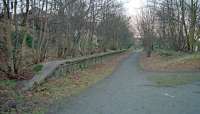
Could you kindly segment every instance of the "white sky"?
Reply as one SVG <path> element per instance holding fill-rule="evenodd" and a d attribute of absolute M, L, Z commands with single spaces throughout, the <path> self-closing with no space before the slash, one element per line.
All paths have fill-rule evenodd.
<path fill-rule="evenodd" d="M 135 33 L 136 36 L 139 36 L 139 33 L 136 28 L 138 27 L 134 27 L 137 25 L 137 21 L 135 20 L 136 18 L 134 17 L 138 16 L 136 15 L 140 13 L 141 8 L 145 7 L 146 3 L 147 0 L 119 0 L 124 3 L 124 6 L 127 12 L 127 15 L 133 18 L 131 20 L 132 29 Z"/>
<path fill-rule="evenodd" d="M 127 14 L 130 16 L 134 16 L 138 14 L 140 9 L 140 8 L 144 7 L 145 1 L 147 0 L 120 0 L 125 3 L 125 7 L 127 11 Z"/>

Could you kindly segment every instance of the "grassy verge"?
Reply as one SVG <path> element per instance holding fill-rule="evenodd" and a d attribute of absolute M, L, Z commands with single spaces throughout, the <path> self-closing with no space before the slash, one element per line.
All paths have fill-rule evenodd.
<path fill-rule="evenodd" d="M 191 75 L 186 74 L 177 74 L 171 75 L 163 74 L 161 75 L 156 75 L 148 77 L 148 80 L 152 81 L 155 85 L 157 87 L 173 87 L 183 85 L 190 84 L 196 81 L 200 81 L 200 75 L 196 74 L 192 74 L 194 75 L 190 74 Z"/>
<path fill-rule="evenodd" d="M 114 57 L 111 61 L 107 61 L 106 64 L 98 64 L 91 67 L 85 70 L 74 73 L 75 74 L 66 75 L 57 79 L 48 80 L 48 82 L 42 85 L 36 89 L 32 91 L 27 92 L 23 94 L 15 92 L 15 87 L 16 82 L 12 82 L 4 83 L 7 81 L 2 81 L 2 85 L 0 81 L 0 88 L 5 90 L 3 92 L 1 89 L 0 93 L 4 93 L 4 96 L 0 95 L 2 99 L 3 97 L 6 101 L 14 99 L 17 104 L 17 108 L 20 114 L 44 114 L 47 110 L 49 105 L 57 101 L 72 95 L 77 95 L 91 86 L 110 75 L 117 66 L 120 61 L 128 56 L 128 54 L 124 54 L 124 55 Z M 4 114 L 9 114 L 9 112 L 3 109 L 3 105 L 0 109 L 0 111 Z M 11 114 L 16 114 L 15 110 L 12 110 Z M 2 104 L 1 102 L 0 107 Z"/>
<path fill-rule="evenodd" d="M 148 58 L 143 54 L 140 60 L 140 65 L 144 70 L 155 71 L 199 71 L 200 69 L 200 55 L 199 53 L 195 53 L 191 54 L 179 52 L 170 51 L 162 50 L 158 50 L 152 54 L 152 57 Z"/>

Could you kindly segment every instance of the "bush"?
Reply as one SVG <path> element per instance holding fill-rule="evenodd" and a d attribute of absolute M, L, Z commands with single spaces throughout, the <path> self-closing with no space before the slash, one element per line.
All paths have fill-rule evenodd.
<path fill-rule="evenodd" d="M 33 37 L 32 36 L 28 34 L 26 38 L 26 45 L 30 48 L 34 47 L 32 46 L 33 42 Z"/>
<path fill-rule="evenodd" d="M 38 64 L 33 67 L 33 71 L 36 73 L 40 72 L 42 70 L 43 66 L 42 64 Z"/>

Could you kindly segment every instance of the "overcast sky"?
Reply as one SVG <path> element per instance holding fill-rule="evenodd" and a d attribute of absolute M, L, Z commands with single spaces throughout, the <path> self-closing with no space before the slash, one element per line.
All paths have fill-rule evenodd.
<path fill-rule="evenodd" d="M 129 16 L 133 16 L 137 15 L 140 9 L 140 8 L 144 7 L 145 1 L 146 0 L 121 0 L 119 1 L 126 3 L 124 4 L 127 11 L 127 13 Z"/>
<path fill-rule="evenodd" d="M 124 6 L 127 12 L 127 15 L 132 16 L 133 16 L 137 15 L 141 7 L 145 7 L 144 6 L 146 0 L 118 0 L 124 3 Z M 1 6 L 0 8 L 1 10 Z M 0 1 L 1 3 L 1 0 Z"/>

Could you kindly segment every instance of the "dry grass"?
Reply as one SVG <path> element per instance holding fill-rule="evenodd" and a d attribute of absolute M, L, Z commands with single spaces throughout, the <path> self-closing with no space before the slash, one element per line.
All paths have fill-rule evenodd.
<path fill-rule="evenodd" d="M 152 57 L 148 58 L 143 54 L 140 60 L 140 64 L 143 69 L 149 71 L 181 71 L 199 71 L 200 69 L 200 59 L 199 54 L 187 54 L 179 55 L 163 56 L 158 53 L 154 53 L 153 52 Z"/>
<path fill-rule="evenodd" d="M 183 85 L 190 84 L 196 81 L 200 81 L 200 75 L 194 74 L 196 75 L 192 74 L 194 75 L 190 74 L 191 75 L 185 74 L 176 74 L 170 75 L 164 74 L 162 75 L 156 75 L 148 77 L 148 80 L 153 81 L 156 87 L 171 87 Z"/>

